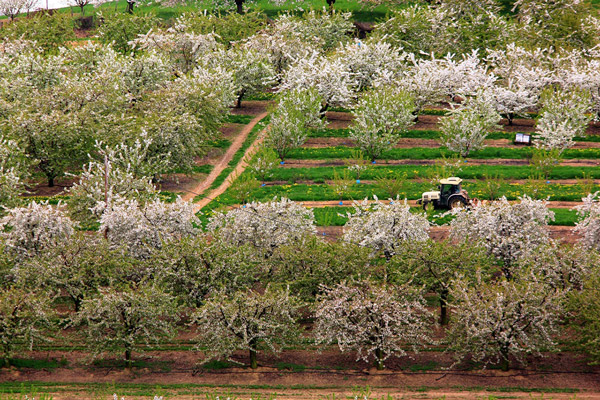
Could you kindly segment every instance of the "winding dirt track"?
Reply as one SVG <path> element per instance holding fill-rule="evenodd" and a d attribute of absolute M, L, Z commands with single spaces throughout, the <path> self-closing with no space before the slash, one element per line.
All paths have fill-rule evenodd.
<path fill-rule="evenodd" d="M 240 148 L 255 125 L 269 114 L 267 111 L 255 116 L 249 124 L 245 126 L 223 157 L 215 167 L 211 173 L 204 182 L 195 189 L 193 194 L 189 194 L 192 198 L 198 194 L 202 194 L 215 180 L 228 165 L 234 155 Z M 264 135 L 267 128 L 264 128 L 259 134 L 254 142 L 247 149 L 242 159 L 235 168 L 228 176 L 221 185 L 207 194 L 208 195 L 195 203 L 194 211 L 198 212 L 215 198 L 225 192 L 231 185 L 237 176 L 238 176 L 247 168 L 247 161 L 258 148 L 264 139 Z"/>
<path fill-rule="evenodd" d="M 223 156 L 214 167 L 211 172 L 204 181 L 194 188 L 186 193 L 182 198 L 183 200 L 188 201 L 192 200 L 196 195 L 203 194 L 204 191 L 209 188 L 219 175 L 226 168 L 236 153 L 241 147 L 248 136 L 257 123 L 268 115 L 268 112 L 262 112 L 262 113 L 253 118 L 250 123 L 243 128 L 232 143 Z M 224 192 L 231 183 L 230 180 L 231 174 L 221 186 L 209 193 L 209 197 L 214 197 Z M 203 204 L 196 208 L 196 212 L 209 202 L 203 203 L 206 199 L 202 199 L 197 205 Z M 258 141 L 255 141 L 246 152 L 246 156 L 252 149 L 253 151 Z M 227 184 L 225 188 L 220 193 L 216 193 L 226 184 Z M 238 166 L 238 167 L 245 162 L 242 161 Z M 237 167 L 233 174 L 239 169 Z"/>

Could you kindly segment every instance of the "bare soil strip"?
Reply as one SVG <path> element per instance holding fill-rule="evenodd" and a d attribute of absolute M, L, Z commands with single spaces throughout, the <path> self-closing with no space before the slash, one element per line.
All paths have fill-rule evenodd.
<path fill-rule="evenodd" d="M 188 201 L 193 199 L 196 195 L 201 194 L 208 188 L 210 187 L 215 180 L 225 168 L 227 168 L 228 164 L 232 159 L 235 154 L 241 147 L 251 131 L 259 121 L 268 115 L 268 112 L 262 112 L 251 120 L 251 122 L 242 129 L 226 152 L 213 169 L 206 179 L 183 196 L 183 200 Z M 214 191 L 210 193 L 212 198 Z M 220 188 L 214 189 L 219 191 Z M 196 210 L 196 211 L 203 207 L 202 206 Z"/>
<path fill-rule="evenodd" d="M 284 162 L 283 168 L 321 167 L 346 166 L 346 160 L 342 159 L 329 159 L 325 160 L 309 159 L 291 159 Z M 466 159 L 464 165 L 493 165 L 506 166 L 529 165 L 529 160 L 523 159 Z M 429 159 L 409 159 L 391 160 L 377 160 L 375 165 L 434 165 L 441 160 Z M 594 167 L 600 166 L 600 159 L 591 160 L 579 159 L 564 160 L 558 165 L 565 166 Z"/>
<path fill-rule="evenodd" d="M 570 185 L 580 184 L 579 179 L 550 179 L 544 182 L 550 182 L 551 184 Z M 290 181 L 282 180 L 271 181 L 265 182 L 265 186 L 271 186 L 288 185 Z M 529 180 L 525 179 L 504 179 L 503 182 L 511 184 L 525 184 L 529 183 Z M 293 183 L 309 185 L 321 184 L 321 182 L 317 183 L 313 180 L 303 180 L 299 179 L 294 181 Z M 365 180 L 361 179 L 359 183 L 366 184 L 375 184 L 378 182 L 374 180 Z M 483 179 L 479 180 L 477 179 L 463 179 L 464 182 L 469 182 L 486 181 Z M 593 179 L 589 181 L 592 182 L 596 185 L 600 185 L 600 179 Z M 424 182 L 424 179 L 415 178 L 412 182 Z M 332 180 L 325 180 L 324 183 L 331 185 L 335 182 Z M 435 185 L 431 184 L 432 190 Z"/>
<path fill-rule="evenodd" d="M 255 141 L 249 146 L 241 160 L 236 167 L 228 176 L 220 186 L 213 190 L 204 198 L 195 203 L 195 212 L 199 211 L 208 204 L 215 198 L 225 192 L 231 185 L 237 176 L 239 176 L 247 167 L 247 161 L 258 148 L 264 139 L 264 135 L 267 128 L 264 128 L 258 135 Z M 201 194 L 210 186 L 223 170 L 227 167 L 233 156 L 240 148 L 250 132 L 258 122 L 267 116 L 269 112 L 263 112 L 254 118 L 244 129 L 230 148 L 230 150 L 235 146 L 235 150 L 227 152 L 225 156 L 215 167 L 205 182 L 196 189 L 192 195 Z M 214 172 L 214 178 L 210 179 Z"/>

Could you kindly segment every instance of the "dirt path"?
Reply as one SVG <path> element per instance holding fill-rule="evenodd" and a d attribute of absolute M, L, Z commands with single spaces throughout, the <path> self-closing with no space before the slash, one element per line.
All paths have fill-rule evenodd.
<path fill-rule="evenodd" d="M 231 185 L 236 177 L 240 175 L 247 166 L 247 160 L 257 149 L 262 142 L 267 128 L 265 128 L 259 134 L 254 142 L 249 146 L 241 160 L 233 171 L 227 177 L 221 185 L 207 194 L 207 196 L 195 203 L 195 212 L 198 212 L 215 198 L 225 192 Z M 244 129 L 236 139 L 221 161 L 215 167 L 207 179 L 195 191 L 192 197 L 198 194 L 202 194 L 214 181 L 219 174 L 227 167 L 233 156 L 240 148 L 250 132 L 258 122 L 267 116 L 269 112 L 263 112 L 254 118 Z"/>
<path fill-rule="evenodd" d="M 346 165 L 346 160 L 342 159 L 329 159 L 325 160 L 311 159 L 288 159 L 282 167 L 284 168 L 321 167 L 342 166 Z M 523 159 L 467 159 L 464 166 L 475 165 L 493 165 L 506 166 L 529 165 L 529 160 Z M 375 165 L 434 165 L 441 160 L 427 159 L 409 159 L 391 160 L 377 160 Z M 600 166 L 600 159 L 593 160 L 579 159 L 564 160 L 558 165 L 565 166 L 590 167 L 595 167 Z"/>
<path fill-rule="evenodd" d="M 251 120 L 251 122 L 242 129 L 226 152 L 213 169 L 204 181 L 192 189 L 183 196 L 183 200 L 188 201 L 192 200 L 196 195 L 201 194 L 212 185 L 215 180 L 225 168 L 227 168 L 228 164 L 232 159 L 235 154 L 241 147 L 252 130 L 258 122 L 268 115 L 268 112 L 262 112 Z M 195 211 L 197 211 L 204 206 L 202 206 Z M 214 191 L 209 194 L 212 195 Z"/>

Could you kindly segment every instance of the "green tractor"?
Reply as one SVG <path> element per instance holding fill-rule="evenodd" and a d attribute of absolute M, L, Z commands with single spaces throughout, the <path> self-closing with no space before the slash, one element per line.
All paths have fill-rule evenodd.
<path fill-rule="evenodd" d="M 452 209 L 466 207 L 471 205 L 471 201 L 466 190 L 462 189 L 461 185 L 462 179 L 455 177 L 451 177 L 449 178 L 440 180 L 440 184 L 438 187 L 438 191 L 432 191 L 423 193 L 421 199 L 417 200 L 417 204 L 421 204 L 425 209 L 430 202 L 437 209 Z"/>

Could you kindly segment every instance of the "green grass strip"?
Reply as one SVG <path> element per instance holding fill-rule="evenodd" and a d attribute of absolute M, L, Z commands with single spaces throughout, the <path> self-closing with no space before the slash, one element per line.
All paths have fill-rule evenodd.
<path fill-rule="evenodd" d="M 433 148 L 413 147 L 415 148 L 397 148 L 384 152 L 379 160 L 392 160 L 409 159 L 413 160 L 434 159 L 438 159 L 444 157 L 450 157 L 456 153 L 453 152 L 444 147 L 437 148 Z M 350 147 L 339 146 L 324 148 L 300 148 L 294 149 L 289 152 L 288 159 L 314 159 L 318 160 L 339 159 L 351 158 L 354 149 Z M 471 152 L 468 157 L 471 159 L 528 159 L 532 157 L 533 153 L 533 148 L 528 147 L 522 148 L 492 148 L 488 147 L 481 150 Z M 600 149 L 568 149 L 563 152 L 564 159 L 595 159 L 600 158 Z"/>
<path fill-rule="evenodd" d="M 489 165 L 470 165 L 466 163 L 456 175 L 464 179 L 487 179 L 491 177 L 495 179 L 518 180 L 528 179 L 535 172 L 534 168 L 528 165 L 507 166 Z M 336 174 L 341 177 L 347 167 L 343 166 L 331 167 L 293 168 L 276 168 L 272 171 L 272 175 L 266 178 L 266 181 L 285 181 L 292 184 L 298 181 L 312 181 L 316 183 L 323 183 L 327 180 L 333 180 Z M 412 179 L 426 177 L 437 167 L 433 166 L 411 165 L 375 165 L 360 173 L 360 179 L 365 180 L 374 180 L 382 176 L 393 176 L 399 174 L 406 174 L 407 179 Z M 557 166 L 550 172 L 548 180 L 575 179 L 583 178 L 585 173 L 586 178 L 600 179 L 600 168 L 596 167 Z"/>
<path fill-rule="evenodd" d="M 340 200 L 340 196 L 336 194 L 331 186 L 324 184 L 309 185 L 305 184 L 291 184 L 260 187 L 254 190 L 249 199 L 262 202 L 271 200 L 275 197 L 285 197 L 295 201 L 335 201 Z M 579 201 L 588 194 L 588 187 L 584 185 L 570 185 L 546 184 L 542 182 L 539 187 L 532 188 L 522 184 L 502 183 L 496 193 L 496 197 L 504 196 L 509 200 L 515 200 L 524 195 L 531 195 L 535 189 L 538 198 L 547 198 L 554 201 Z M 371 198 L 375 195 L 381 199 L 386 199 L 390 196 L 387 190 L 377 185 L 360 183 L 351 185 L 348 191 L 341 196 L 343 201 L 356 200 L 361 200 L 365 198 Z M 400 197 L 414 200 L 420 198 L 423 192 L 433 190 L 436 186 L 426 182 L 420 182 L 408 181 L 400 191 Z M 486 199 L 490 196 L 486 190 L 485 182 L 464 182 L 463 186 L 472 198 Z M 237 200 L 227 192 L 219 196 L 214 208 L 224 205 L 230 205 L 237 204 Z M 600 189 L 597 185 L 592 188 L 592 192 Z"/>
<path fill-rule="evenodd" d="M 253 115 L 237 114 L 229 114 L 225 120 L 225 122 L 229 123 L 233 123 L 246 125 L 249 124 L 254 117 Z"/>

